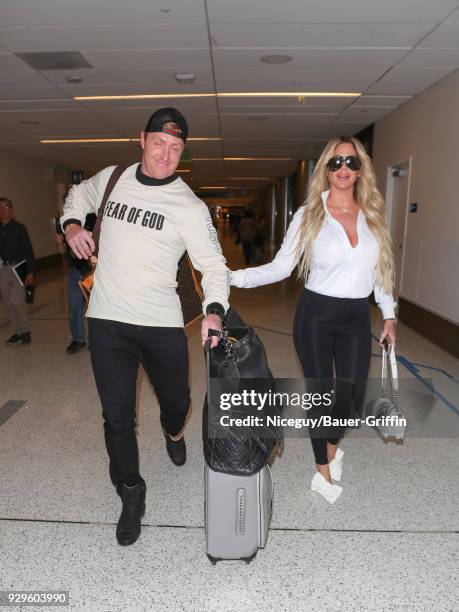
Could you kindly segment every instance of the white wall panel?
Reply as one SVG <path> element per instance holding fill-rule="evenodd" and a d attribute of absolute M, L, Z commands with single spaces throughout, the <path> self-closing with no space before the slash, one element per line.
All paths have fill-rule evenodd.
<path fill-rule="evenodd" d="M 412 159 L 409 202 L 418 202 L 418 211 L 408 215 L 407 238 L 405 242 L 405 265 L 402 295 L 448 319 L 459 321 L 459 301 L 456 288 L 459 284 L 459 197 L 456 181 L 459 158 L 457 143 L 459 139 L 459 71 L 452 74 L 377 122 L 375 127 L 374 146 L 374 161 L 380 189 L 385 194 L 387 166 Z"/>
<path fill-rule="evenodd" d="M 418 301 L 435 312 L 443 315 L 454 322 L 459 323 L 459 242 L 424 239 L 423 241 L 420 268 L 418 294 Z"/>
<path fill-rule="evenodd" d="M 414 302 L 418 302 L 418 275 L 420 271 L 422 244 L 422 239 L 418 237 L 409 235 L 404 243 L 404 271 L 400 295 Z"/>

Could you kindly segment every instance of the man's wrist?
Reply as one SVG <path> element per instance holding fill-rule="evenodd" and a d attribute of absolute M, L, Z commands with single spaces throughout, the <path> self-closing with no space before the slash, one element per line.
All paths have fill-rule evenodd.
<path fill-rule="evenodd" d="M 62 229 L 64 233 L 65 233 L 69 226 L 76 225 L 80 227 L 81 227 L 81 222 L 77 219 L 67 219 L 62 225 Z"/>
<path fill-rule="evenodd" d="M 209 304 L 206 308 L 206 316 L 212 314 L 214 314 L 220 317 L 220 319 L 223 319 L 225 312 L 224 307 L 220 304 L 221 303 L 216 302 Z"/>

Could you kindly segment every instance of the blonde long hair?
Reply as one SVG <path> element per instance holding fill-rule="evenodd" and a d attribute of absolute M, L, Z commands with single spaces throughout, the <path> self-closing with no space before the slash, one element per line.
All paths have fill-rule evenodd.
<path fill-rule="evenodd" d="M 376 186 L 376 178 L 371 160 L 360 141 L 354 137 L 343 137 L 330 140 L 318 160 L 311 179 L 305 204 L 305 208 L 299 229 L 299 237 L 296 255 L 298 263 L 298 277 L 307 279 L 311 257 L 313 240 L 317 237 L 325 218 L 325 213 L 321 194 L 330 188 L 327 176 L 326 162 L 332 157 L 337 146 L 343 143 L 349 143 L 353 145 L 361 161 L 360 176 L 354 186 L 354 196 L 357 204 L 365 215 L 367 224 L 379 243 L 379 259 L 377 264 L 375 277 L 376 283 L 389 293 L 392 291 L 394 283 L 394 264 L 392 251 L 391 240 L 386 221 L 384 201 Z"/>

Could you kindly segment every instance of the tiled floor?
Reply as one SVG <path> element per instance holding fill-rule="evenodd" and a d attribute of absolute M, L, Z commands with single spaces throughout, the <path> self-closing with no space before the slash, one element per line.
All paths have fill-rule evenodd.
<path fill-rule="evenodd" d="M 63 352 L 68 341 L 63 278 L 58 271 L 42 275 L 31 312 L 32 345 L 26 348 L 0 346 L 0 412 L 8 400 L 26 400 L 26 404 L 0 426 L 0 590 L 70 590 L 70 609 L 96 611 L 147 610 L 161 611 L 289 610 L 456 610 L 458 601 L 458 522 L 457 505 L 459 454 L 457 442 L 459 395 L 459 361 L 400 324 L 398 354 L 413 362 L 440 369 L 447 373 L 419 366 L 419 376 L 431 379 L 437 395 L 430 416 L 436 435 L 408 437 L 402 445 L 384 444 L 375 433 L 351 432 L 342 443 L 345 451 L 344 493 L 333 507 L 308 490 L 314 464 L 308 439 L 287 439 L 283 455 L 274 463 L 275 505 L 272 526 L 267 546 L 248 567 L 243 562 L 226 562 L 211 567 L 204 552 L 201 414 L 205 383 L 198 322 L 187 329 L 192 367 L 191 379 L 193 411 L 186 435 L 189 459 L 183 468 L 175 468 L 167 458 L 159 429 L 157 401 L 144 375 L 139 375 L 139 440 L 143 476 L 147 483 L 147 507 L 141 539 L 132 547 L 119 548 L 113 535 L 121 504 L 108 479 L 99 402 L 92 378 L 88 350 L 70 357 Z M 300 376 L 291 336 L 291 323 L 300 287 L 292 280 L 280 284 L 249 291 L 233 290 L 232 301 L 247 322 L 255 324 L 265 345 L 273 372 L 279 377 Z M 226 235 L 224 247 L 232 268 L 243 265 L 239 248 Z M 425 383 L 400 364 L 400 375 L 412 380 L 420 392 L 429 393 Z M 4 311 L 0 306 L 0 331 L 5 338 L 10 334 Z M 377 377 L 380 361 L 375 341 L 372 375 Z M 374 334 L 379 326 L 374 312 Z"/>

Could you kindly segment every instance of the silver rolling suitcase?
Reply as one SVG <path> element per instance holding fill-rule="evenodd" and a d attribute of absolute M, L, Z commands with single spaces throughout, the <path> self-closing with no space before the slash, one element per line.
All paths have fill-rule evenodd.
<path fill-rule="evenodd" d="M 226 391 L 234 389 L 240 392 L 245 379 L 266 380 L 266 388 L 271 388 L 272 375 L 269 369 L 264 348 L 251 327 L 246 327 L 234 309 L 230 309 L 228 317 L 234 323 L 220 335 L 220 345 L 211 352 L 208 341 L 205 348 L 207 368 L 207 393 L 203 413 L 203 429 L 205 500 L 206 555 L 213 564 L 220 560 L 244 560 L 248 563 L 254 558 L 259 549 L 266 545 L 273 507 L 273 485 L 269 462 L 270 457 L 280 444 L 280 435 L 252 430 L 238 431 L 234 428 L 224 435 L 214 427 L 220 416 L 217 398 L 223 386 Z M 215 383 L 219 380 L 226 383 L 221 387 L 217 384 L 214 394 L 211 386 L 211 376 Z M 233 406 L 231 415 L 236 416 Z"/>
<path fill-rule="evenodd" d="M 215 565 L 218 560 L 244 559 L 248 564 L 256 554 L 259 548 L 264 548 L 266 544 L 273 506 L 273 486 L 271 472 L 268 464 L 257 473 L 250 476 L 237 476 L 214 471 L 205 464 L 205 521 L 207 557 Z"/>

